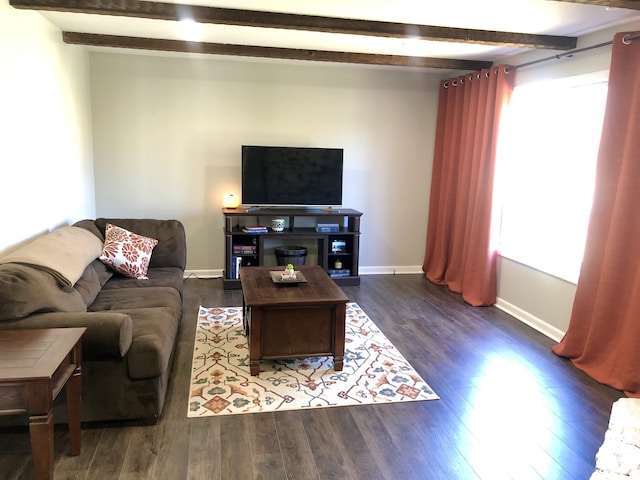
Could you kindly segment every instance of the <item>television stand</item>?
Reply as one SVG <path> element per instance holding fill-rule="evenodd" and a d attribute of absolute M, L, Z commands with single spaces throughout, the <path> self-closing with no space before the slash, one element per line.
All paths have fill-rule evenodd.
<path fill-rule="evenodd" d="M 361 212 L 347 208 L 318 208 L 314 209 L 290 207 L 269 208 L 265 207 L 245 207 L 233 209 L 223 208 L 225 220 L 225 267 L 223 281 L 225 289 L 241 288 L 239 276 L 240 266 L 265 266 L 265 240 L 282 242 L 283 246 L 292 244 L 292 240 L 313 240 L 317 246 L 317 262 L 332 278 L 339 285 L 359 285 L 359 248 Z M 271 228 L 271 218 L 288 218 L 287 226 L 283 232 L 274 232 Z M 265 225 L 268 229 L 267 233 L 249 233 L 242 230 L 245 225 Z M 319 231 L 313 226 L 321 223 L 339 224 L 337 231 Z M 299 221 L 306 226 L 296 226 L 296 217 L 312 218 L 312 221 Z"/>

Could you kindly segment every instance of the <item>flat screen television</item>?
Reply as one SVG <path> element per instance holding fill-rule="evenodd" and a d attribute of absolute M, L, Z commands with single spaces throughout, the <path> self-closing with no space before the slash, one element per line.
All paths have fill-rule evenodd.
<path fill-rule="evenodd" d="M 342 202 L 343 160 L 343 149 L 334 148 L 286 147 L 268 146 L 242 146 L 242 204 L 248 206 L 340 206 Z"/>

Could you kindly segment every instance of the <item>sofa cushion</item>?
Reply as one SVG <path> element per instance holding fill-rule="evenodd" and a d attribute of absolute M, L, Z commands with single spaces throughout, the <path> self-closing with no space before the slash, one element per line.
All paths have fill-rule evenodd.
<path fill-rule="evenodd" d="M 87 308 L 82 296 L 79 292 L 70 287 L 64 288 L 60 286 L 56 278 L 48 272 L 22 264 L 8 263 L 0 266 L 0 320 L 9 320 L 21 318 L 35 312 L 84 312 Z"/>
<path fill-rule="evenodd" d="M 115 225 L 107 223 L 105 233 L 105 240 L 100 258 L 101 261 L 118 272 L 128 277 L 139 279 L 147 279 L 147 272 L 154 247 L 158 244 L 158 240 L 140 235 Z"/>
<path fill-rule="evenodd" d="M 132 325 L 132 342 L 127 357 L 127 361 L 129 374 L 132 379 L 142 379 L 156 377 L 162 374 L 167 368 L 177 333 L 178 325 L 180 321 L 182 304 L 180 294 L 175 289 L 168 287 L 154 287 L 150 288 L 137 288 L 102 290 L 90 308 L 92 312 L 124 313 L 131 317 Z"/>
<path fill-rule="evenodd" d="M 127 288 L 138 288 L 142 287 L 147 288 L 152 287 L 170 287 L 175 289 L 182 294 L 184 281 L 184 271 L 177 267 L 166 267 L 164 268 L 150 268 L 147 273 L 148 280 L 141 280 L 129 278 L 119 274 L 115 273 L 103 287 L 104 290 Z"/>
<path fill-rule="evenodd" d="M 100 260 L 97 259 L 88 265 L 80 279 L 76 283 L 74 287 L 82 297 L 86 306 L 88 306 L 93 302 L 103 286 L 113 275 L 113 272 L 106 267 Z"/>
<path fill-rule="evenodd" d="M 184 227 L 180 221 L 176 220 L 167 220 L 143 219 L 99 218 L 95 220 L 95 224 L 101 232 L 105 231 L 107 223 L 111 223 L 144 236 L 150 237 L 158 240 L 158 244 L 154 249 L 149 266 L 150 268 L 163 267 L 178 267 L 184 270 L 186 266 L 186 239 Z"/>
<path fill-rule="evenodd" d="M 127 312 L 132 318 L 132 344 L 126 357 L 129 375 L 133 379 L 143 379 L 157 377 L 163 374 L 167 370 L 177 334 L 179 319 L 171 309 L 166 307 L 155 307 L 151 308 L 138 308 Z"/>
<path fill-rule="evenodd" d="M 173 314 L 180 318 L 182 305 L 180 294 L 175 289 L 168 287 L 154 287 L 150 288 L 128 288 L 107 290 L 103 289 L 98 295 L 92 305 L 88 307 L 88 311 L 95 312 L 100 311 L 123 312 L 129 313 L 140 308 L 163 307 L 170 309 Z"/>
<path fill-rule="evenodd" d="M 96 225 L 95 220 L 89 219 L 85 219 L 77 222 L 72 225 L 76 227 L 82 228 L 89 231 L 95 235 L 99 239 L 101 243 L 104 243 L 104 235 Z"/>

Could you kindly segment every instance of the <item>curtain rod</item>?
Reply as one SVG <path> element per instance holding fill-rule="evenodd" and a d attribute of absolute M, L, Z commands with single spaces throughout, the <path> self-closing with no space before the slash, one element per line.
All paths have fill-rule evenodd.
<path fill-rule="evenodd" d="M 566 56 L 571 56 L 575 54 L 607 46 L 612 45 L 613 41 L 609 41 L 587 47 L 566 52 L 548 57 L 525 63 L 513 66 L 507 68 L 507 71 L 512 69 L 516 69 L 525 67 L 544 62 L 555 59 L 559 59 Z M 640 33 L 634 34 L 625 35 L 622 39 L 622 43 L 629 44 L 634 40 L 640 38 Z"/>

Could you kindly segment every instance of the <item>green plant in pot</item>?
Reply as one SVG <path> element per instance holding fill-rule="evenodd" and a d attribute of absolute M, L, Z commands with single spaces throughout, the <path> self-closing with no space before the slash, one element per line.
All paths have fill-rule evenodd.
<path fill-rule="evenodd" d="M 295 278 L 295 274 L 294 265 L 290 263 L 286 266 L 285 270 L 284 275 L 286 278 Z"/>

